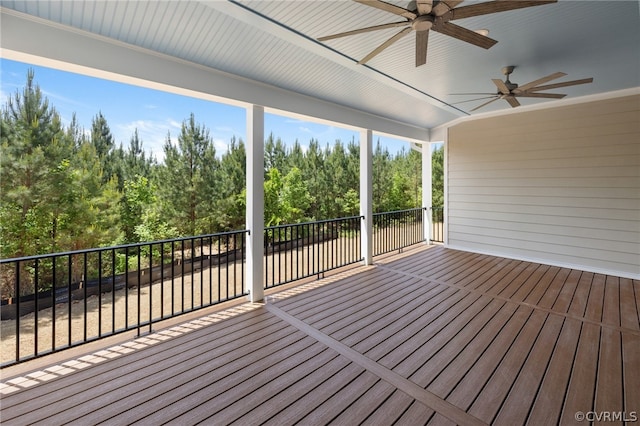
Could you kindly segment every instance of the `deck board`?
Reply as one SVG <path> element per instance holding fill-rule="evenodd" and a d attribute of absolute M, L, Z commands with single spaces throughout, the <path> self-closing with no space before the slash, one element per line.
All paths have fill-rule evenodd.
<path fill-rule="evenodd" d="M 124 424 L 207 424 L 268 425 L 309 424 L 364 425 L 537 424 L 574 424 L 576 411 L 640 412 L 640 281 L 436 247 L 418 247 L 399 254 L 388 254 L 376 259 L 376 266 L 358 266 L 317 281 L 268 293 L 265 305 L 250 304 L 205 316 L 201 319 L 72 360 L 64 358 L 64 352 L 52 355 L 52 368 L 24 376 L 32 381 L 67 366 L 75 371 L 2 396 L 1 407 L 2 424 Z M 3 384 L 18 386 L 21 379 L 3 375 Z"/>
<path fill-rule="evenodd" d="M 638 307 L 636 304 L 632 280 L 621 278 L 620 281 L 620 318 L 622 327 L 634 330 L 640 330 L 640 320 L 638 317 Z"/>
<path fill-rule="evenodd" d="M 566 396 L 562 414 L 560 419 L 562 424 L 579 424 L 574 417 L 574 413 L 579 412 L 588 412 L 594 409 L 594 399 L 600 341 L 600 328 L 592 324 L 586 323 L 582 325 L 580 334 L 577 352 L 575 357 L 568 390 Z"/>
<path fill-rule="evenodd" d="M 562 408 L 563 401 L 567 388 L 579 337 L 581 322 L 571 319 L 566 319 L 564 323 L 552 355 L 541 386 L 538 392 L 530 414 L 528 420 L 529 424 L 557 424 Z"/>

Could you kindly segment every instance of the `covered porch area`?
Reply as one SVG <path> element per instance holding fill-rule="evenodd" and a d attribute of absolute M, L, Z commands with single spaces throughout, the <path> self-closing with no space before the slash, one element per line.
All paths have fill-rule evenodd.
<path fill-rule="evenodd" d="M 403 252 L 376 258 L 373 266 L 355 265 L 321 279 L 266 292 L 264 303 L 243 303 L 209 312 L 180 325 L 156 329 L 154 333 L 70 358 L 67 351 L 4 370 L 1 418 L 8 424 L 56 423 L 111 424 L 404 424 L 573 424 L 586 419 L 634 423 L 640 406 L 640 324 L 640 281 L 631 279 L 420 244 Z"/>

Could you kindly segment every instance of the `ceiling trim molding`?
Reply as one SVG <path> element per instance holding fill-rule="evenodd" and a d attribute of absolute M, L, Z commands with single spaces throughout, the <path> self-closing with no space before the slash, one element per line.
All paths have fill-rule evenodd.
<path fill-rule="evenodd" d="M 572 98 L 546 102 L 509 109 L 478 114 L 471 116 L 458 118 L 431 129 L 430 142 L 440 142 L 444 141 L 447 130 L 451 127 L 466 122 L 527 112 L 557 108 L 567 106 L 587 103 L 636 95 L 640 95 L 640 87 L 626 89 Z"/>
<path fill-rule="evenodd" d="M 342 105 L 322 100 L 231 74 L 91 33 L 4 8 L 0 6 L 0 17 L 2 24 L 0 32 L 0 57 L 11 59 L 85 75 L 213 101 L 236 106 L 260 105 L 274 112 L 308 117 L 352 128 L 366 129 L 400 138 L 421 141 L 429 140 L 429 130 L 400 122 Z M 61 49 L 60 46 L 73 46 L 73 49 Z"/>

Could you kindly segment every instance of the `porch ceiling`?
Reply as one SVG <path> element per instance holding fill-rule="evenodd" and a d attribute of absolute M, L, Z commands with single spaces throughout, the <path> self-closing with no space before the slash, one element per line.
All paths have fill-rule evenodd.
<path fill-rule="evenodd" d="M 559 70 L 569 75 L 560 81 L 594 77 L 594 83 L 557 90 L 570 98 L 607 92 L 640 86 L 640 22 L 638 1 L 582 1 L 562 0 L 558 3 L 455 21 L 460 25 L 473 30 L 486 28 L 499 43 L 487 51 L 435 32 L 430 36 L 427 65 L 414 67 L 414 35 L 406 37 L 363 66 L 355 63 L 393 33 L 393 29 L 319 43 L 316 37 L 397 20 L 395 16 L 352 1 L 308 1 L 220 0 L 214 1 L 64 1 L 1 1 L 5 13 L 19 12 L 73 29 L 78 37 L 97 35 L 133 46 L 241 77 L 417 128 L 432 128 L 467 114 L 478 102 L 450 105 L 473 97 L 450 95 L 459 92 L 495 92 L 491 78 L 502 78 L 501 67 L 512 64 L 517 67 L 510 80 L 523 84 Z M 500 100 L 474 114 L 511 108 Z M 526 105 L 551 101 L 526 98 L 521 104 Z M 410 7 L 407 1 L 389 0 L 399 6 Z"/>

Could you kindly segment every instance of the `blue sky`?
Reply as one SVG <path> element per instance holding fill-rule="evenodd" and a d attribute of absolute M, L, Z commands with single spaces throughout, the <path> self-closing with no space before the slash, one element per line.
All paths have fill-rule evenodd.
<path fill-rule="evenodd" d="M 8 98 L 24 88 L 28 68 L 33 68 L 35 75 L 35 81 L 49 101 L 61 116 L 64 126 L 68 125 L 74 112 L 80 125 L 86 129 L 90 129 L 92 120 L 100 111 L 105 117 L 117 144 L 128 146 L 132 133 L 137 129 L 145 150 L 153 153 L 160 162 L 163 157 L 162 147 L 169 131 L 172 140 L 176 140 L 182 123 L 193 112 L 197 122 L 207 127 L 219 153 L 225 151 L 232 137 L 245 140 L 245 110 L 242 108 L 95 78 L 0 58 L 0 99 L 2 107 L 6 105 Z M 319 140 L 321 146 L 332 145 L 339 139 L 345 144 L 353 138 L 358 139 L 358 133 L 348 129 L 266 113 L 265 122 L 265 135 L 272 133 L 289 146 L 297 139 L 304 149 L 312 138 Z M 394 154 L 401 149 L 409 150 L 408 142 L 374 135 L 374 145 L 378 139 Z"/>

